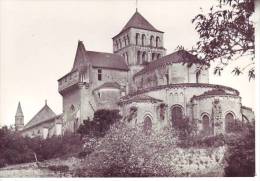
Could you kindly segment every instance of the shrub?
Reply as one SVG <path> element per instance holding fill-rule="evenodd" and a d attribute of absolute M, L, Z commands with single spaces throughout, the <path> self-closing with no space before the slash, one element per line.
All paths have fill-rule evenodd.
<path fill-rule="evenodd" d="M 88 119 L 83 121 L 83 125 L 80 125 L 79 129 L 76 131 L 82 135 L 87 135 L 90 137 L 103 137 L 109 129 L 111 125 L 117 122 L 121 119 L 121 116 L 119 114 L 119 110 L 112 110 L 100 109 L 102 110 L 98 110 L 94 113 L 94 117 L 93 120 Z"/>
<path fill-rule="evenodd" d="M 61 137 L 54 137 L 44 140 L 39 137 L 34 138 L 24 137 L 18 134 L 5 127 L 0 129 L 0 136 L 1 134 L 0 141 L 0 167 L 7 166 L 5 165 L 13 164 L 31 162 L 35 161 L 34 153 L 36 154 L 38 161 L 54 158 L 58 157 L 77 152 L 81 151 L 82 142 L 79 135 L 65 135 Z"/>
<path fill-rule="evenodd" d="M 225 169 L 225 176 L 232 177 L 251 177 L 255 176 L 255 132 L 254 125 L 246 124 L 243 130 L 242 134 L 236 135 L 232 135 L 232 138 L 227 138 L 228 150 L 226 154 L 225 153 L 226 164 L 227 162 Z"/>

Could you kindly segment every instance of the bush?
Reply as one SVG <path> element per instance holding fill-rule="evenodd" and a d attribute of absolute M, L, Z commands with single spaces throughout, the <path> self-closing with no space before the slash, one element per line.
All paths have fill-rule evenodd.
<path fill-rule="evenodd" d="M 226 154 L 225 153 L 226 164 L 227 162 L 225 169 L 225 176 L 230 177 L 251 177 L 255 176 L 255 132 L 254 125 L 246 124 L 242 133 L 243 134 L 236 135 L 232 135 L 232 138 L 227 138 L 228 150 Z"/>
<path fill-rule="evenodd" d="M 90 137 L 103 137 L 109 129 L 111 125 L 117 122 L 121 119 L 121 116 L 119 114 L 119 110 L 112 110 L 100 109 L 102 110 L 98 110 L 94 113 L 94 117 L 93 120 L 88 119 L 83 121 L 83 125 L 80 125 L 79 129 L 76 131 L 82 135 L 87 135 Z"/>
<path fill-rule="evenodd" d="M 36 161 L 34 155 L 36 154 L 38 161 L 59 157 L 69 154 L 81 151 L 82 141 L 79 135 L 65 135 L 61 137 L 55 137 L 49 138 L 45 140 L 38 137 L 35 138 L 23 137 L 15 132 L 12 131 L 6 127 L 0 128 L 0 167 L 2 167 L 10 164 L 14 164 L 30 162 Z"/>

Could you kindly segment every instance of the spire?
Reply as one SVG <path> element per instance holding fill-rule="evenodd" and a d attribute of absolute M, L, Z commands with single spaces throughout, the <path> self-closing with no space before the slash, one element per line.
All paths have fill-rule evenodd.
<path fill-rule="evenodd" d="M 136 12 L 138 12 L 138 0 L 136 0 Z"/>
<path fill-rule="evenodd" d="M 45 99 L 45 106 L 47 106 L 47 99 Z"/>
<path fill-rule="evenodd" d="M 20 101 L 19 101 L 16 113 L 15 117 L 16 115 L 16 117 L 21 116 L 19 117 L 23 116 L 23 114 L 21 106 Z"/>
<path fill-rule="evenodd" d="M 86 54 L 85 56 L 86 51 L 85 47 L 82 41 L 78 40 L 78 44 L 76 52 L 76 54 L 73 67 L 72 71 L 77 69 L 81 67 L 80 66 L 85 64 L 86 58 Z"/>

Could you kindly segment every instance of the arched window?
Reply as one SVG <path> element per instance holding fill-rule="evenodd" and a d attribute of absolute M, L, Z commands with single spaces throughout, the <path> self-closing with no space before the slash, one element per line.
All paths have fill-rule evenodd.
<path fill-rule="evenodd" d="M 157 58 L 158 60 L 161 56 L 159 53 L 157 56 Z"/>
<path fill-rule="evenodd" d="M 156 54 L 154 53 L 152 53 L 152 60 L 155 60 L 156 58 Z"/>
<path fill-rule="evenodd" d="M 154 44 L 154 37 L 153 34 L 150 38 L 150 46 L 152 46 L 153 48 Z"/>
<path fill-rule="evenodd" d="M 75 108 L 73 104 L 72 104 L 70 108 L 73 113 L 75 110 Z"/>
<path fill-rule="evenodd" d="M 146 37 L 143 33 L 142 38 L 142 46 L 146 45 L 145 44 Z"/>
<path fill-rule="evenodd" d="M 137 65 L 141 64 L 141 52 L 139 50 L 137 53 Z"/>
<path fill-rule="evenodd" d="M 178 106 L 173 106 L 171 113 L 171 117 L 172 125 L 175 126 L 180 126 L 183 120 L 182 121 L 183 116 L 183 112 L 182 107 L 177 105 Z"/>
<path fill-rule="evenodd" d="M 142 57 L 142 64 L 146 62 L 147 62 L 147 56 L 146 52 L 143 52 Z"/>
<path fill-rule="evenodd" d="M 160 39 L 157 35 L 156 40 L 156 47 L 157 47 L 161 46 L 159 45 L 160 41 Z"/>
<path fill-rule="evenodd" d="M 140 37 L 139 33 L 136 33 L 136 45 L 140 44 L 139 43 L 139 35 Z"/>
<path fill-rule="evenodd" d="M 202 125 L 203 131 L 205 134 L 209 134 L 210 132 L 210 131 L 209 116 L 207 115 L 203 115 L 202 120 Z"/>
<path fill-rule="evenodd" d="M 125 59 L 128 66 L 129 65 L 128 58 L 128 53 L 126 51 L 125 55 Z"/>
<path fill-rule="evenodd" d="M 232 130 L 232 123 L 233 125 L 235 121 L 234 116 L 232 113 L 228 113 L 227 115 L 226 113 L 225 120 L 225 128 L 226 132 L 231 132 Z"/>
<path fill-rule="evenodd" d="M 122 48 L 122 43 L 120 38 L 119 41 L 119 48 Z"/>
<path fill-rule="evenodd" d="M 143 129 L 146 134 L 149 134 L 152 128 L 152 120 L 150 116 L 147 116 L 144 118 Z"/>
<path fill-rule="evenodd" d="M 196 83 L 199 83 L 200 72 L 198 70 L 196 73 Z"/>
<path fill-rule="evenodd" d="M 127 42 L 128 46 L 130 44 L 130 40 L 128 35 L 126 36 Z"/>

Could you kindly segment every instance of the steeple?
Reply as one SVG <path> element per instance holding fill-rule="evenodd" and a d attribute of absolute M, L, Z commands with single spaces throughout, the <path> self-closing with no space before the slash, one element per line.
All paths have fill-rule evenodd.
<path fill-rule="evenodd" d="M 20 102 L 19 101 L 17 109 L 15 117 L 16 115 L 16 117 L 19 116 L 23 116 L 23 114 Z"/>
<path fill-rule="evenodd" d="M 15 130 L 18 131 L 22 130 L 24 125 L 24 117 L 21 106 L 20 102 L 19 101 L 15 117 Z"/>

